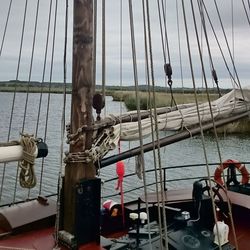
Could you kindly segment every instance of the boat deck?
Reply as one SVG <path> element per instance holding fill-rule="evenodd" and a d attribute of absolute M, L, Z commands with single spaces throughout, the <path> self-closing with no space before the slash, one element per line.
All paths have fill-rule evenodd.
<path fill-rule="evenodd" d="M 8 249 L 15 250 L 49 250 L 56 249 L 54 237 L 54 227 L 50 227 L 50 228 L 35 230 L 16 235 L 10 235 L 0 240 L 0 250 Z M 80 247 L 79 250 L 85 250 L 89 249 L 94 250 L 105 250 L 100 245 L 95 242 L 91 242 L 93 243 L 86 244 Z M 61 246 L 57 249 L 65 250 L 68 248 Z"/>
<path fill-rule="evenodd" d="M 21 234 L 16 233 L 10 235 L 2 236 L 0 239 L 0 250 L 8 249 L 19 250 L 47 250 L 56 249 L 55 244 L 54 233 L 55 231 L 53 226 L 49 226 L 49 227 L 36 230 L 28 231 L 24 232 L 23 230 Z M 249 222 L 250 220 L 250 208 L 241 206 L 234 204 L 232 208 L 237 239 L 238 245 L 238 250 L 249 250 L 250 230 Z M 167 204 L 176 203 L 186 203 L 192 200 L 192 194 L 191 190 L 170 190 L 165 192 L 165 200 Z M 94 242 L 83 245 L 78 249 L 83 250 L 88 249 L 93 250 L 101 250 L 105 248 L 95 242 Z M 157 202 L 157 197 L 156 193 L 148 194 L 147 201 L 153 205 Z M 230 230 L 229 239 L 232 245 L 235 245 L 232 228 Z M 121 232 L 116 232 L 116 235 L 111 235 L 112 238 L 117 238 L 121 236 Z M 135 203 L 129 206 L 129 209 L 131 209 L 133 205 L 135 210 L 139 204 Z M 143 204 L 144 198 L 141 196 L 142 206 Z M 60 246 L 59 248 L 63 250 L 67 248 Z M 1 231 L 1 224 L 0 227 L 0 236 L 3 231 Z M 228 224 L 230 222 L 225 222 Z"/>

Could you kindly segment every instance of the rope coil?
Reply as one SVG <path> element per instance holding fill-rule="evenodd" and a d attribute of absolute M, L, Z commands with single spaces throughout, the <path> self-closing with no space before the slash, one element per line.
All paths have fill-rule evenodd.
<path fill-rule="evenodd" d="M 23 148 L 23 160 L 19 161 L 18 165 L 21 169 L 19 177 L 20 186 L 24 188 L 31 188 L 35 187 L 36 183 L 36 178 L 34 168 L 34 164 L 36 156 L 35 154 L 37 149 L 36 142 L 37 142 L 35 138 L 31 135 L 26 134 L 22 134 L 21 137 L 20 144 Z"/>

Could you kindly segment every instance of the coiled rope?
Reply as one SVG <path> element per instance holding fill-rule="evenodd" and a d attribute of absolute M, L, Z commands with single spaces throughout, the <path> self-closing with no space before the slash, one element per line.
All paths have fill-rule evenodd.
<path fill-rule="evenodd" d="M 23 148 L 23 160 L 19 161 L 18 165 L 21 169 L 19 177 L 20 186 L 24 188 L 31 188 L 35 187 L 36 183 L 36 178 L 34 168 L 35 157 L 35 153 L 37 149 L 36 143 L 36 139 L 31 135 L 26 134 L 22 134 L 21 141 L 20 139 L 20 144 Z"/>

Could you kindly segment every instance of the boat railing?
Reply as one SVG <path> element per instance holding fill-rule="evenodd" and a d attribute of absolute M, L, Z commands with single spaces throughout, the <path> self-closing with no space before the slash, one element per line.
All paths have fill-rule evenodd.
<path fill-rule="evenodd" d="M 192 171 L 192 173 L 198 173 L 200 174 L 195 174 L 191 176 L 184 176 L 177 178 L 168 178 L 168 174 L 167 173 L 171 170 L 183 169 L 192 168 L 199 168 L 208 166 L 213 168 L 212 169 L 211 174 L 212 172 L 211 178 L 215 178 L 213 174 L 215 169 L 218 165 L 221 165 L 218 163 L 211 163 L 207 164 L 201 163 L 203 164 L 188 164 L 184 165 L 170 166 L 162 167 L 163 179 L 163 185 L 164 191 L 168 190 L 168 189 L 167 185 L 171 183 L 179 183 L 185 181 L 186 181 L 191 184 L 196 180 L 198 180 L 207 177 L 206 171 L 201 171 L 202 173 L 196 171 Z M 152 187 L 156 185 L 156 184 L 160 184 L 160 181 L 156 182 L 152 182 L 148 183 L 145 185 L 143 184 L 136 187 L 133 187 L 128 189 L 124 191 L 124 194 L 130 194 L 139 190 L 141 190 L 146 187 Z M 101 198 L 106 199 L 108 199 L 113 198 L 120 195 L 119 191 L 118 194 L 116 191 L 116 193 L 105 195 Z M 128 182 L 129 184 L 128 178 L 136 176 L 136 173 L 131 173 L 124 175 L 124 180 Z M 107 180 L 105 180 L 105 184 L 117 181 L 118 177 L 114 177 Z M 160 171 L 160 169 L 150 169 L 145 171 L 146 175 L 150 173 L 151 172 Z M 250 164 L 250 162 L 240 162 L 243 164 Z M 238 173 L 237 176 L 240 176 L 240 173 Z"/>
<path fill-rule="evenodd" d="M 202 163 L 203 164 L 191 164 L 172 166 L 161 167 L 162 173 L 163 187 L 164 191 L 170 189 L 174 189 L 173 187 L 178 185 L 179 187 L 181 182 L 188 182 L 190 186 L 195 180 L 207 177 L 205 169 L 206 164 Z M 127 185 L 124 191 L 124 195 L 128 194 L 130 196 L 137 197 L 141 195 L 141 190 L 146 187 L 149 188 L 149 192 L 154 191 L 156 184 L 160 185 L 162 183 L 158 180 L 157 182 L 153 181 L 148 182 L 145 186 L 142 181 L 137 183 L 142 183 L 137 185 Z M 172 169 L 174 171 L 182 169 L 180 170 L 188 169 L 192 169 L 192 175 L 185 176 L 185 171 L 182 176 L 178 175 L 178 177 L 169 177 L 169 173 Z M 114 199 L 120 196 L 120 192 L 115 191 L 111 193 L 112 188 L 110 188 L 108 194 L 102 193 L 102 199 Z M 105 180 L 101 177 L 104 184 L 104 190 L 105 186 L 114 187 L 114 183 L 118 181 L 118 177 L 113 177 Z M 137 178 L 135 172 L 124 175 L 124 183 L 131 183 L 130 178 Z M 23 203 L 27 201 L 27 199 L 25 199 L 14 202 L 6 203 L 0 205 L 0 208 L 17 204 Z M 212 179 L 214 176 L 213 174 L 215 169 L 220 163 L 209 163 L 208 166 L 211 167 Z M 152 174 L 156 171 L 159 173 L 160 169 L 149 169 L 145 171 L 146 176 Z M 54 193 L 43 196 L 47 198 L 56 199 L 58 193 Z M 240 162 L 246 165 L 250 165 L 250 162 Z M 36 199 L 38 197 L 33 197 L 28 199 L 30 201 Z M 201 171 L 193 171 L 193 169 L 198 169 L 199 167 Z M 238 177 L 241 174 L 237 174 Z"/>

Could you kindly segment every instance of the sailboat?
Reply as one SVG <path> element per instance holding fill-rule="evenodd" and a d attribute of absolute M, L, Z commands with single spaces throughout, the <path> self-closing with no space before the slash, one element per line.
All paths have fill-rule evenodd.
<path fill-rule="evenodd" d="M 112 115 L 104 115 L 104 108 L 108 101 L 105 97 L 106 66 L 105 33 L 105 8 L 108 1 L 74 0 L 72 8 L 73 12 L 72 85 L 71 96 L 70 123 L 66 125 L 67 94 L 67 49 L 69 2 L 65 0 L 65 33 L 63 61 L 63 95 L 60 107 L 62 115 L 60 120 L 57 115 L 59 95 L 50 93 L 58 86 L 52 83 L 56 57 L 56 28 L 60 26 L 59 1 L 48 1 L 49 8 L 46 12 L 48 16 L 47 33 L 42 30 L 45 35 L 44 61 L 41 82 L 35 83 L 31 80 L 35 65 L 35 50 L 39 28 L 39 11 L 44 14 L 45 2 L 37 1 L 34 10 L 26 0 L 23 9 L 22 29 L 17 63 L 16 80 L 1 85 L 5 92 L 9 87 L 13 93 L 1 92 L 2 107 L 0 157 L 1 166 L 0 219 L 0 249 L 183 249 L 236 249 L 245 250 L 249 249 L 250 227 L 250 190 L 248 164 L 244 159 L 224 159 L 221 152 L 219 128 L 227 133 L 226 125 L 241 121 L 248 122 L 250 99 L 250 90 L 242 87 L 236 68 L 234 57 L 226 38 L 226 32 L 222 28 L 231 63 L 230 67 L 218 40 L 210 17 L 209 4 L 204 1 L 176 1 L 177 32 L 179 39 L 180 18 L 183 17 L 183 30 L 186 46 L 192 85 L 191 92 L 195 98 L 193 103 L 176 103 L 173 85 L 174 77 L 170 56 L 169 34 L 167 28 L 168 5 L 175 1 L 156 1 L 152 8 L 152 1 L 144 0 L 140 3 L 129 0 L 125 8 L 124 1 L 120 1 L 120 25 L 123 32 L 122 14 L 127 7 L 130 28 L 133 76 L 137 111 Z M 171 99 L 171 106 L 162 108 L 156 108 L 156 81 L 152 37 L 152 13 L 159 17 L 160 29 L 158 43 L 162 43 L 163 55 L 163 73 Z M 181 166 L 173 166 L 170 161 L 163 163 L 164 152 L 160 149 L 192 137 L 201 139 L 201 143 L 196 150 L 201 150 L 203 162 L 198 164 L 189 164 L 183 151 L 180 156 L 182 162 Z M 142 11 L 142 36 L 145 52 L 144 56 L 145 76 L 144 80 L 147 84 L 148 110 L 141 110 L 138 72 L 137 49 L 135 30 L 135 12 L 138 5 Z M 230 92 L 222 95 L 212 55 L 212 47 L 208 38 L 212 34 L 218 46 L 220 53 L 233 86 Z M 19 85 L 26 30 L 31 29 L 27 21 L 29 11 L 35 13 L 33 38 L 31 43 L 30 64 L 27 81 Z M 193 59 L 189 28 L 192 24 L 199 61 L 202 87 L 207 100 L 199 102 Z M 11 20 L 11 14 L 16 15 L 14 3 L 10 0 L 6 13 L 6 20 L 3 28 L 0 54 L 1 66 L 6 70 L 8 50 L 5 55 L 6 41 Z M 98 11 L 101 5 L 102 9 L 102 90 L 95 93 L 98 59 Z M 213 162 L 209 159 L 205 139 L 207 130 L 213 141 Z M 133 173 L 125 174 L 129 167 L 125 159 L 136 158 L 136 168 Z M 108 182 L 117 181 L 115 195 L 109 186 L 108 194 L 104 192 Z M 213 88 L 209 87 L 205 59 L 208 59 Z M 249 22 L 249 15 L 246 2 L 242 1 L 241 11 Z M 45 80 L 49 50 L 51 46 L 49 81 Z M 219 24 L 223 27 L 218 4 L 214 1 L 214 8 L 218 16 Z M 135 146 L 123 149 L 123 141 L 136 141 Z M 212 101 L 210 95 L 211 90 L 217 90 L 218 98 Z M 53 165 L 57 163 L 59 167 L 58 176 L 53 175 Z M 111 166 L 116 175 L 109 178 L 112 172 L 105 173 L 107 166 Z M 136 189 L 134 196 L 128 202 L 124 197 L 126 193 L 131 194 Z M 176 171 L 173 179 L 168 179 L 171 168 Z M 30 94 L 34 86 L 40 90 L 38 94 Z M 49 131 L 49 118 L 55 126 Z M 65 138 L 69 145 L 66 152 L 64 142 Z M 197 17 L 202 31 L 198 32 Z M 201 41 L 206 44 L 206 54 L 202 45 Z M 123 66 L 122 54 L 119 66 Z M 141 183 L 142 187 L 137 189 L 137 183 Z M 8 105 L 11 111 L 5 114 Z M 18 92 L 25 87 L 25 93 Z M 148 158 L 147 152 L 153 152 Z M 44 131 L 44 136 L 39 135 Z"/>

